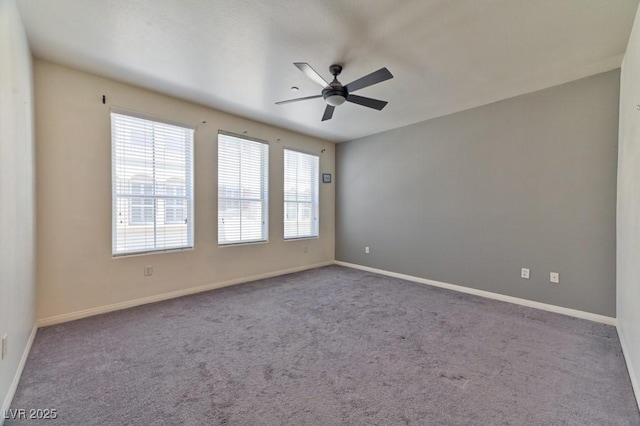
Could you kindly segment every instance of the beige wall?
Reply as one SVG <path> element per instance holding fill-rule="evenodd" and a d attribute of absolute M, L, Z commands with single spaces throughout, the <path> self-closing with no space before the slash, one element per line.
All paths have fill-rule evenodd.
<path fill-rule="evenodd" d="M 619 136 L 617 227 L 617 309 L 618 329 L 633 386 L 640 406 L 640 263 L 638 259 L 640 252 L 640 112 L 637 108 L 640 102 L 640 9 L 638 9 L 622 67 L 621 80 Z"/>
<path fill-rule="evenodd" d="M 22 24 L 14 0 L 0 0 L 0 201 L 0 292 L 0 335 L 8 334 L 8 349 L 6 358 L 0 364 L 0 425 L 3 421 L 2 410 L 7 409 L 22 358 L 35 322 L 35 198 L 32 75 L 31 56 Z"/>
<path fill-rule="evenodd" d="M 331 143 L 210 109 L 163 95 L 36 59 L 34 69 L 36 102 L 38 234 L 38 319 L 45 318 L 205 285 L 330 261 L 334 260 L 334 184 L 320 184 L 320 238 L 285 242 L 283 238 L 283 147 L 291 147 L 320 155 L 320 171 L 334 173 L 335 151 Z M 145 113 L 187 124 L 198 124 L 195 134 L 195 249 L 180 252 L 111 258 L 111 155 L 110 110 L 112 106 Z M 219 129 L 240 134 L 246 130 L 250 136 L 270 141 L 269 243 L 227 247 L 217 246 L 217 133 Z M 144 265 L 152 265 L 155 273 L 150 277 L 143 276 Z M 107 105 L 102 105 L 102 94 L 107 96 Z"/>

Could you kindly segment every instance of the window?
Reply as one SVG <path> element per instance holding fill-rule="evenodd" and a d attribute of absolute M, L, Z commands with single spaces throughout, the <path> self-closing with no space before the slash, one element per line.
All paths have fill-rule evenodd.
<path fill-rule="evenodd" d="M 114 255 L 122 255 L 193 247 L 193 129 L 140 117 L 111 112 L 112 134 L 112 187 L 113 209 L 112 251 Z"/>
<path fill-rule="evenodd" d="M 289 239 L 311 237 L 317 237 L 319 233 L 318 217 L 319 209 L 319 156 L 284 149 L 284 238 Z"/>
<path fill-rule="evenodd" d="M 242 137 L 225 133 L 219 131 L 218 140 L 218 243 L 222 245 L 262 241 L 267 241 L 268 187 L 268 144 L 262 141 L 252 140 Z"/>

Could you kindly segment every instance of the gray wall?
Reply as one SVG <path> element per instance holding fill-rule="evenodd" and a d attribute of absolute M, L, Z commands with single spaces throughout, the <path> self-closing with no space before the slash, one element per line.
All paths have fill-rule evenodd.
<path fill-rule="evenodd" d="M 570 83 L 338 145 L 336 173 L 337 198 L 336 259 L 342 261 L 615 317 L 616 247 L 616 181 L 618 110 L 620 71 L 615 70 Z M 520 267 L 531 268 L 531 280 L 520 279 Z M 560 273 L 560 285 L 549 283 L 550 271 Z M 365 254 L 364 246 L 370 246 L 371 254 Z"/>

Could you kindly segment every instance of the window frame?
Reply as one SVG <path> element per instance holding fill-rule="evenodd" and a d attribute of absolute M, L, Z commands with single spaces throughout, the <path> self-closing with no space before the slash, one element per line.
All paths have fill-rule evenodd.
<path fill-rule="evenodd" d="M 267 243 L 269 240 L 269 158 L 270 143 L 266 140 L 250 137 L 246 135 L 240 135 L 222 130 L 219 130 L 217 140 L 217 235 L 218 247 L 228 247 L 251 244 Z M 264 152 L 261 159 L 260 181 L 261 193 L 259 197 L 244 197 L 241 188 L 235 188 L 221 185 L 220 148 L 220 144 L 221 140 L 220 136 L 237 139 L 244 141 L 262 144 L 265 148 Z M 256 239 L 242 239 L 242 234 L 240 234 L 240 239 L 221 241 L 221 211 L 220 207 L 224 202 L 225 212 L 227 206 L 237 204 L 240 211 L 240 223 L 242 223 L 242 210 L 244 207 L 244 203 L 256 203 L 261 202 L 261 237 Z M 236 196 L 227 196 L 227 194 L 232 194 Z M 241 175 L 237 178 L 241 181 Z"/>
<path fill-rule="evenodd" d="M 110 109 L 112 180 L 112 258 L 181 251 L 193 249 L 195 245 L 194 236 L 195 221 L 194 170 L 195 126 L 161 118 L 156 116 L 114 107 Z M 138 173 L 128 178 L 124 175 L 117 176 L 118 161 L 123 161 L 117 151 L 116 116 L 123 116 L 125 120 L 137 120 L 148 121 L 154 124 L 178 127 L 185 131 L 184 154 L 181 149 L 180 155 L 184 155 L 184 174 L 184 180 L 170 177 L 164 180 L 156 176 L 156 171 L 164 168 L 156 168 L 155 162 L 157 146 L 167 141 L 158 141 L 152 129 L 150 143 L 151 153 L 144 156 L 149 156 L 153 163 L 151 177 L 146 173 Z M 182 221 L 165 224 L 167 200 L 182 200 L 186 205 L 176 207 L 185 209 L 186 240 L 185 244 L 169 245 L 158 245 L 158 239 L 161 235 L 162 227 L 180 225 Z M 122 219 L 122 209 L 126 209 L 127 221 L 126 228 L 138 229 L 153 226 L 153 247 L 147 246 L 140 249 L 127 249 L 126 244 L 123 249 L 118 250 L 118 220 Z M 151 222 L 133 220 L 135 207 L 145 209 L 152 206 L 153 218 Z M 175 184 L 178 180 L 183 181 L 184 196 L 166 194 L 166 186 L 180 186 Z M 135 184 L 145 186 L 140 197 L 133 193 Z M 139 148 L 139 144 L 131 138 L 124 146 L 131 144 L 134 148 Z M 125 181 L 130 187 L 128 191 L 122 189 Z M 144 129 L 144 136 L 149 138 L 149 131 Z M 164 150 L 176 147 L 165 145 Z M 160 212 L 160 202 L 164 208 L 164 212 Z M 143 202 L 137 205 L 135 200 Z M 147 193 L 149 186 L 152 193 Z M 126 207 L 121 206 L 118 202 L 123 203 Z M 136 161 L 135 156 L 131 161 Z"/>
<path fill-rule="evenodd" d="M 292 241 L 304 239 L 320 238 L 320 155 L 295 148 L 285 147 L 283 149 L 283 235 L 284 241 Z M 286 161 L 287 151 L 300 155 L 301 154 L 317 158 L 315 174 L 315 186 L 314 191 L 311 197 L 312 201 L 287 200 L 287 184 Z M 296 236 L 286 237 L 287 209 L 287 203 L 295 203 L 298 208 L 296 208 L 296 222 L 299 221 L 300 212 L 299 205 L 302 204 L 311 205 L 311 215 L 315 215 L 315 220 L 312 224 L 311 229 L 311 233 L 307 235 L 300 235 L 299 232 Z"/>

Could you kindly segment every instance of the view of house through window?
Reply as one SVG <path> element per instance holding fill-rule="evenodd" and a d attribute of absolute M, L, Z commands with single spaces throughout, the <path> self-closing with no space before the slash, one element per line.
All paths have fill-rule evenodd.
<path fill-rule="evenodd" d="M 143 176 L 135 176 L 130 181 L 132 198 L 130 200 L 130 211 L 129 224 L 136 225 L 152 224 L 154 220 L 155 210 L 155 201 L 152 196 L 153 192 L 153 183 L 150 178 Z"/>
<path fill-rule="evenodd" d="M 222 132 L 219 132 L 218 139 L 218 241 L 220 245 L 262 241 L 267 241 L 268 218 L 268 146 L 266 142 L 254 140 Z"/>
<path fill-rule="evenodd" d="M 319 222 L 318 218 L 319 210 L 319 156 L 286 149 L 284 149 L 284 239 L 315 237 L 319 236 Z"/>
<path fill-rule="evenodd" d="M 193 247 L 193 129 L 123 114 L 111 112 L 112 132 L 112 183 L 113 213 L 112 250 L 115 255 Z"/>
<path fill-rule="evenodd" d="M 165 200 L 165 224 L 178 224 L 185 223 L 187 216 L 187 204 L 185 198 L 185 187 L 184 183 L 178 180 L 174 180 L 166 183 L 166 191 L 167 197 Z"/>

